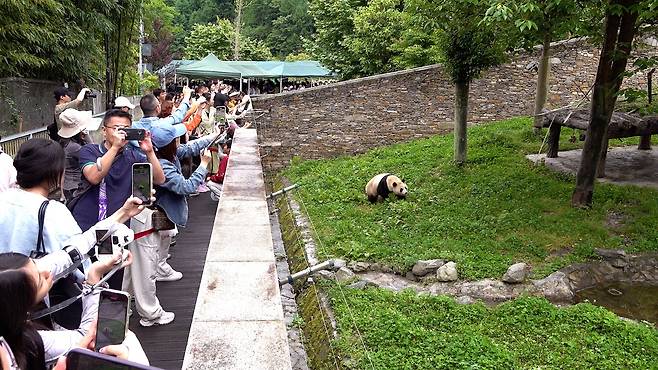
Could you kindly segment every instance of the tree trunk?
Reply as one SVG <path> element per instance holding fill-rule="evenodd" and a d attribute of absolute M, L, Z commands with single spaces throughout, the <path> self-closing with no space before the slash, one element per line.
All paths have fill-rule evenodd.
<path fill-rule="evenodd" d="M 464 164 L 466 160 L 467 144 L 467 117 L 468 109 L 469 87 L 469 82 L 458 82 L 455 84 L 454 119 L 455 123 L 454 134 L 454 159 L 456 164 L 460 165 Z"/>
<path fill-rule="evenodd" d="M 590 119 L 576 181 L 576 187 L 572 195 L 572 207 L 591 207 L 593 194 L 594 182 L 604 143 L 607 138 L 607 131 L 623 76 L 631 48 L 631 44 L 636 31 L 635 23 L 638 16 L 637 12 L 630 9 L 630 5 L 636 5 L 639 0 L 613 0 L 611 4 L 624 6 L 621 14 L 609 12 L 606 16 L 605 35 L 593 91 Z"/>
<path fill-rule="evenodd" d="M 550 43 L 551 39 L 549 34 L 547 32 L 544 37 L 541 57 L 538 70 L 537 85 L 535 100 L 534 116 L 534 127 L 533 132 L 538 133 L 541 131 L 542 117 L 536 115 L 541 113 L 545 105 L 548 91 L 548 80 L 550 68 L 549 62 L 550 52 Z"/>
<path fill-rule="evenodd" d="M 235 0 L 236 11 L 235 26 L 234 25 L 235 30 L 234 51 L 234 60 L 240 60 L 240 41 L 241 23 L 241 19 L 243 4 L 243 0 Z"/>

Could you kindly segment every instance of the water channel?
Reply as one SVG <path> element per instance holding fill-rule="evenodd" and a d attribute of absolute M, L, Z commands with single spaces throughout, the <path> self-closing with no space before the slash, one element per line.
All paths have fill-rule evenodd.
<path fill-rule="evenodd" d="M 636 320 L 640 320 L 647 321 L 654 324 L 658 329 L 658 285 L 651 284 L 618 282 L 585 289 L 576 292 L 576 302 L 588 301 L 593 304 L 604 307 L 614 312 L 620 316 Z"/>

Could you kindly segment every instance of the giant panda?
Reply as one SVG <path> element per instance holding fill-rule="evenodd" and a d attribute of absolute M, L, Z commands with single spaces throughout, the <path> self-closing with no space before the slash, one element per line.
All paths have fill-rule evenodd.
<path fill-rule="evenodd" d="M 400 199 L 405 198 L 408 192 L 408 188 L 404 181 L 394 175 L 387 173 L 383 173 L 375 176 L 365 185 L 365 192 L 368 198 L 371 203 L 388 198 L 389 194 L 393 193 Z"/>

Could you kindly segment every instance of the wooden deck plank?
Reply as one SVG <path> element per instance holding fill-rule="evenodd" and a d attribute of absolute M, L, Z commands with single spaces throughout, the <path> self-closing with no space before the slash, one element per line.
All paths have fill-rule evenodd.
<path fill-rule="evenodd" d="M 207 192 L 197 197 L 188 199 L 189 209 L 189 215 L 188 226 L 181 230 L 177 238 L 177 245 L 170 250 L 172 257 L 169 261 L 174 269 L 183 273 L 183 279 L 175 282 L 162 282 L 157 284 L 157 295 L 164 309 L 176 313 L 175 321 L 167 325 L 144 328 L 139 325 L 139 316 L 135 313 L 131 318 L 129 327 L 139 339 L 149 359 L 152 366 L 160 367 L 167 370 L 181 369 L 201 278 L 211 235 L 217 206 L 217 202 L 211 200 Z"/>

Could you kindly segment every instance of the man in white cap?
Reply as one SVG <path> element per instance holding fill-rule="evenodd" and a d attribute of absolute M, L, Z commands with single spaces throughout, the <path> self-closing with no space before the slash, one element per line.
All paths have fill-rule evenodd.
<path fill-rule="evenodd" d="M 121 96 L 115 99 L 114 109 L 120 109 L 129 114 L 131 110 L 135 108 L 135 105 L 130 103 L 129 99 L 125 97 Z"/>
<path fill-rule="evenodd" d="M 79 162 L 79 152 L 82 146 L 93 142 L 87 132 L 89 130 L 93 131 L 97 130 L 100 125 L 100 119 L 93 119 L 91 111 L 81 111 L 71 108 L 62 112 L 59 117 L 62 125 L 58 133 L 60 137 L 60 143 L 63 147 L 65 152 L 65 172 L 63 180 L 63 194 L 66 200 L 71 200 L 82 182 L 82 173 Z"/>

